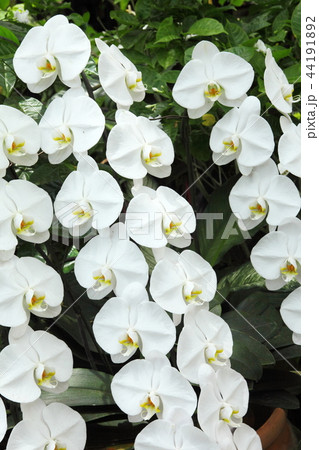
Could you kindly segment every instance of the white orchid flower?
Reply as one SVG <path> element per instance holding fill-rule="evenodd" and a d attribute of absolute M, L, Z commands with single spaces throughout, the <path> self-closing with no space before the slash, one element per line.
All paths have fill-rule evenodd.
<path fill-rule="evenodd" d="M 115 117 L 117 124 L 113 127 L 108 136 L 106 156 L 111 167 L 119 174 L 127 178 L 136 179 L 144 178 L 148 173 L 156 177 L 162 178 L 170 175 L 171 171 L 171 165 L 174 159 L 174 150 L 172 142 L 168 135 L 160 128 L 158 124 L 142 116 L 136 117 L 133 113 L 123 110 L 118 110 Z"/>
<path fill-rule="evenodd" d="M 202 429 L 211 439 L 219 444 L 221 449 L 235 448 L 233 443 L 232 430 L 241 426 L 243 417 L 246 413 L 248 408 L 249 393 L 246 380 L 236 371 L 228 367 L 221 368 L 216 372 L 209 365 L 202 365 L 199 370 L 199 377 L 201 390 L 199 398 L 197 411 L 199 423 Z M 228 447 L 224 444 L 228 441 L 232 447 Z"/>
<path fill-rule="evenodd" d="M 2 291 L 2 295 L 0 299 L 0 325 L 4 326 L 15 327 L 28 323 L 30 318 L 30 313 L 40 317 L 56 317 L 61 311 L 61 304 L 63 300 L 63 284 L 60 276 L 52 267 L 48 266 L 38 259 L 31 257 L 25 257 L 19 258 L 14 256 L 12 259 L 4 263 L 0 263 L 0 283 Z"/>
<path fill-rule="evenodd" d="M 185 65 L 177 79 L 172 92 L 174 100 L 180 105 L 187 108 L 189 117 L 194 119 L 202 116 L 208 112 L 216 101 L 226 106 L 239 106 L 245 97 L 248 90 L 253 82 L 254 74 L 252 66 L 242 58 L 234 54 L 227 52 L 219 52 L 218 48 L 211 42 L 203 40 L 195 46 L 192 55 L 192 59 Z"/>
<path fill-rule="evenodd" d="M 39 398 L 42 390 L 51 391 L 58 393 L 65 391 L 68 387 L 68 381 L 72 375 L 73 361 L 72 353 L 70 349 L 63 341 L 44 331 L 34 331 L 28 326 L 25 332 L 22 336 L 12 328 L 9 333 L 9 345 L 3 348 L 0 354 L 0 394 L 12 401 L 22 403 L 27 403 L 32 402 Z"/>
<path fill-rule="evenodd" d="M 293 333 L 292 338 L 293 342 L 298 345 L 301 345 L 301 286 L 289 294 L 283 301 L 280 308 L 280 313 L 284 322 L 287 326 Z"/>
<path fill-rule="evenodd" d="M 136 437 L 134 445 L 135 450 L 218 450 L 217 444 L 212 442 L 200 429 L 195 427 L 191 418 L 186 412 L 178 408 L 175 408 L 168 413 L 166 420 L 158 419 L 148 424 Z"/>
<path fill-rule="evenodd" d="M 278 165 L 280 173 L 284 173 L 286 171 L 290 172 L 297 177 L 301 177 L 301 124 L 296 125 L 289 119 L 284 116 L 281 116 L 280 121 L 281 128 L 283 133 L 279 140 L 278 145 L 279 165 Z"/>
<path fill-rule="evenodd" d="M 236 444 L 236 450 L 262 450 L 262 446 L 260 438 L 256 431 L 245 423 L 242 423 L 240 427 L 235 429 L 233 436 L 234 443 Z"/>
<path fill-rule="evenodd" d="M 47 192 L 29 181 L 19 179 L 8 182 L 2 179 L 0 181 L 0 207 L 1 211 L 0 226 L 0 260 L 5 260 L 10 259 L 13 255 L 18 242 L 17 237 L 29 242 L 38 243 L 45 242 L 49 237 L 49 232 L 48 230 L 51 225 L 53 217 L 53 211 L 52 202 Z"/>
<path fill-rule="evenodd" d="M 32 23 L 32 19 L 30 15 L 29 11 L 24 9 L 24 4 L 17 4 L 19 5 L 14 5 L 12 8 L 14 18 L 19 22 L 21 23 L 30 24 Z"/>
<path fill-rule="evenodd" d="M 249 176 L 242 176 L 237 182 L 232 189 L 229 196 L 229 201 L 232 211 L 238 219 L 238 223 L 241 228 L 248 230 L 256 226 L 266 218 L 266 222 L 271 226 L 277 226 L 286 219 L 297 215 L 300 209 L 300 195 L 298 190 L 292 180 L 285 176 L 279 175 L 277 167 L 273 160 L 269 159 L 268 161 L 254 168 Z"/>
<path fill-rule="evenodd" d="M 128 414 L 130 421 L 134 421 L 149 420 L 155 413 L 159 419 L 165 419 L 170 410 L 177 407 L 181 408 L 190 416 L 194 413 L 197 402 L 196 394 L 191 385 L 175 368 L 171 367 L 168 359 L 162 353 L 155 351 L 148 354 L 144 360 L 135 360 L 129 362 L 114 375 L 111 385 L 111 390 L 114 400 L 121 410 Z"/>
<path fill-rule="evenodd" d="M 102 299 L 113 290 L 116 295 L 120 296 L 125 287 L 132 282 L 138 282 L 145 286 L 148 280 L 148 266 L 142 253 L 136 244 L 126 239 L 121 239 L 115 231 L 118 228 L 113 225 L 110 230 L 108 235 L 101 235 L 94 237 L 81 249 L 76 258 L 74 267 L 74 271 L 76 278 L 80 285 L 86 288 L 88 297 L 92 299 Z"/>
<path fill-rule="evenodd" d="M 235 107 L 227 113 L 214 125 L 211 133 L 209 145 L 213 152 L 213 160 L 216 165 L 224 165 L 234 160 L 237 161 L 240 172 L 244 175 L 248 175 L 254 167 L 263 163 L 269 159 L 274 149 L 274 139 L 272 129 L 266 120 L 260 116 L 260 102 L 257 97 L 250 96 L 245 99 L 239 108 Z"/>
<path fill-rule="evenodd" d="M 254 44 L 254 48 L 255 48 L 257 52 L 262 52 L 260 53 L 266 54 L 267 50 L 267 48 L 265 44 L 262 40 L 258 39 L 256 43 Z"/>
<path fill-rule="evenodd" d="M 0 444 L 3 439 L 6 433 L 7 429 L 7 417 L 6 408 L 0 396 Z"/>
<path fill-rule="evenodd" d="M 177 314 L 184 314 L 192 304 L 200 305 L 213 299 L 216 291 L 217 281 L 215 272 L 209 263 L 194 251 L 186 250 L 179 254 L 171 249 L 165 248 L 163 258 L 155 266 L 151 276 L 150 285 L 150 292 L 154 300 L 165 310 Z"/>
<path fill-rule="evenodd" d="M 174 345 L 176 336 L 176 332 L 174 324 L 166 312 L 157 304 L 149 301 L 147 292 L 145 288 L 142 284 L 134 282 L 127 285 L 120 296 L 109 299 L 104 305 L 95 317 L 93 324 L 93 331 L 97 342 L 105 351 L 111 354 L 112 361 L 116 363 L 121 363 L 125 362 L 135 353 L 138 347 L 144 356 L 153 350 L 157 350 L 164 354 L 168 353 Z"/>
<path fill-rule="evenodd" d="M 105 171 L 99 169 L 98 165 L 93 158 L 87 155 L 82 155 L 78 163 L 77 170 L 68 175 L 56 197 L 54 204 L 55 214 L 62 225 L 66 227 L 73 236 L 79 236 L 84 234 L 92 227 L 98 230 L 108 227 L 118 218 L 123 206 L 123 195 L 119 185 L 112 175 Z"/>
<path fill-rule="evenodd" d="M 199 369 L 202 364 L 208 364 L 216 370 L 230 364 L 229 359 L 232 354 L 233 342 L 231 330 L 228 325 L 222 318 L 211 312 L 203 309 L 199 310 L 195 309 L 186 313 L 184 320 L 184 326 L 180 334 L 177 349 L 177 365 L 180 371 L 190 382 L 198 384 L 199 380 L 198 373 Z"/>
<path fill-rule="evenodd" d="M 139 102 L 143 100 L 145 96 L 145 86 L 143 85 L 141 72 L 137 70 L 134 64 L 121 52 L 119 48 L 114 45 L 109 46 L 100 39 L 96 39 L 95 41 L 98 48 L 101 53 L 99 57 L 98 66 L 99 79 L 103 89 L 112 100 L 117 103 L 118 109 L 129 109 L 133 102 Z"/>
<path fill-rule="evenodd" d="M 0 169 L 5 175 L 5 170 L 8 166 L 10 161 L 16 164 L 26 166 L 32 166 L 38 161 L 38 155 L 37 153 L 40 147 L 40 132 L 37 123 L 30 117 L 18 110 L 10 106 L 0 105 Z"/>
<path fill-rule="evenodd" d="M 191 241 L 190 233 L 194 231 L 196 227 L 196 221 L 193 209 L 189 203 L 172 189 L 161 185 L 156 191 L 150 188 L 143 186 L 136 190 L 136 195 L 129 203 L 126 214 L 126 224 L 130 237 L 139 244 L 147 247 L 156 248 L 165 247 L 167 243 L 177 247 L 182 248 L 190 245 Z"/>
<path fill-rule="evenodd" d="M 289 115 L 292 111 L 293 95 L 294 85 L 289 83 L 286 76 L 282 70 L 278 65 L 275 60 L 269 47 L 266 52 L 265 63 L 266 68 L 264 74 L 264 81 L 265 91 L 267 96 L 271 102 L 274 107 L 283 114 Z"/>
<path fill-rule="evenodd" d="M 103 114 L 97 103 L 86 94 L 82 87 L 67 90 L 62 97 L 57 97 L 50 103 L 39 124 L 41 135 L 41 147 L 48 156 L 50 163 L 57 164 L 64 161 L 73 151 L 78 160 L 80 157 L 79 153 L 84 154 L 98 142 L 103 132 L 105 125 L 105 119 Z"/>
<path fill-rule="evenodd" d="M 77 26 L 73 24 L 69 24 L 68 19 L 62 15 L 56 15 L 48 20 L 44 26 L 38 26 L 30 29 L 21 43 L 14 56 L 13 61 L 14 70 L 19 78 L 27 84 L 28 88 L 31 92 L 38 93 L 43 91 L 52 85 L 56 78 L 59 77 L 63 83 L 70 87 L 80 86 L 80 79 L 79 75 L 85 67 L 88 61 L 90 54 L 90 41 L 82 30 Z"/>
<path fill-rule="evenodd" d="M 61 403 L 56 402 L 46 405 L 43 400 L 39 399 L 34 402 L 21 405 L 23 416 L 23 420 L 18 423 L 13 429 L 10 435 L 7 446 L 7 450 L 24 450 L 29 449 L 40 450 L 84 450 L 86 441 L 86 425 L 84 420 L 79 413 L 68 406 Z"/>
<path fill-rule="evenodd" d="M 300 249 L 301 221 L 297 218 L 291 218 L 285 220 L 276 230 L 269 233 L 261 238 L 251 251 L 251 262 L 254 268 L 260 275 L 266 279 L 266 287 L 270 290 L 276 290 L 281 288 L 288 282 L 294 280 L 301 282 L 301 247 Z"/>

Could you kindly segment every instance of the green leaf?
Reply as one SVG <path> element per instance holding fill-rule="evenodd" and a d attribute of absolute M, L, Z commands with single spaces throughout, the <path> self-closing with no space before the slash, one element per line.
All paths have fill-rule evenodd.
<path fill-rule="evenodd" d="M 270 351 L 262 344 L 253 338 L 239 331 L 232 329 L 233 341 L 233 353 L 231 359 L 231 365 L 233 369 L 238 371 L 246 378 L 257 381 L 262 375 L 262 366 L 267 365 L 274 364 L 275 360 Z"/>
<path fill-rule="evenodd" d="M 227 49 L 227 51 L 235 54 L 241 57 L 247 61 L 250 61 L 253 57 L 255 54 L 255 49 L 251 47 L 241 46 L 235 46 L 237 47 L 232 47 Z"/>
<path fill-rule="evenodd" d="M 121 10 L 126 10 L 127 7 L 130 0 L 120 0 L 120 6 Z"/>
<path fill-rule="evenodd" d="M 16 78 L 14 70 L 12 64 L 7 61 L 1 61 L 0 59 L 0 95 L 2 95 L 7 98 L 9 97 L 14 87 L 16 80 Z"/>
<path fill-rule="evenodd" d="M 154 43 L 164 43 L 169 42 L 176 39 L 179 39 L 180 37 L 177 26 L 173 23 L 173 17 L 171 16 L 166 18 L 160 23 L 160 24 L 156 34 L 156 42 Z"/>
<path fill-rule="evenodd" d="M 162 123 L 163 130 L 166 132 L 171 139 L 174 144 L 174 142 L 177 136 L 179 128 L 178 125 L 178 121 L 170 120 Z"/>
<path fill-rule="evenodd" d="M 272 30 L 274 34 L 276 34 L 282 30 L 288 25 L 289 21 L 289 16 L 288 11 L 289 10 L 285 9 L 279 13 L 275 18 L 273 22 Z"/>
<path fill-rule="evenodd" d="M 226 32 L 222 24 L 216 20 L 211 18 L 204 18 L 195 22 L 189 29 L 187 33 L 188 34 L 192 34 L 200 36 L 208 36 L 217 35 L 222 33 L 226 33 Z"/>
<path fill-rule="evenodd" d="M 5 38 L 3 39 L 9 40 L 13 42 L 18 46 L 20 43 L 18 39 L 13 32 L 8 29 L 8 28 L 4 26 L 0 26 L 0 38 Z"/>
<path fill-rule="evenodd" d="M 267 20 L 269 15 L 268 11 L 267 13 L 260 14 L 255 17 L 256 18 L 251 18 L 248 22 L 244 24 L 244 28 L 247 33 L 250 34 L 254 32 L 267 27 L 271 25 L 271 23 Z"/>
<path fill-rule="evenodd" d="M 225 276 L 219 281 L 218 286 L 218 290 L 223 290 L 227 285 L 229 292 L 232 292 L 241 289 L 248 289 L 254 287 L 265 287 L 265 282 L 264 278 L 259 275 L 252 266 L 250 262 L 247 262 L 234 271 L 229 274 Z"/>
<path fill-rule="evenodd" d="M 272 344 L 271 338 L 283 328 L 281 318 L 279 312 L 274 308 L 270 306 L 263 307 L 263 313 L 256 315 L 248 311 L 241 311 L 238 307 L 237 310 L 230 311 L 224 314 L 223 318 L 231 328 L 242 332 L 261 342 L 269 341 Z"/>
<path fill-rule="evenodd" d="M 298 398 L 294 395 L 284 390 L 276 390 L 272 389 L 268 391 L 258 392 L 251 392 L 250 397 L 250 403 L 257 404 L 269 407 L 274 408 L 278 407 L 286 409 L 299 409 L 300 405 Z"/>
<path fill-rule="evenodd" d="M 2 26 L 13 33 L 20 43 L 28 31 L 31 27 L 27 24 L 16 22 L 11 22 L 0 20 L 0 26 Z"/>
<path fill-rule="evenodd" d="M 197 223 L 197 233 L 200 245 L 201 255 L 213 266 L 220 261 L 223 255 L 235 245 L 241 244 L 244 240 L 243 234 L 238 228 L 235 217 L 233 215 L 229 205 L 229 194 L 234 184 L 234 176 L 220 188 L 213 192 L 211 199 L 203 213 L 207 215 L 200 218 Z"/>
<path fill-rule="evenodd" d="M 292 50 L 292 48 L 286 48 L 282 46 L 277 45 L 273 47 L 271 47 L 272 54 L 276 61 L 277 62 L 282 59 L 290 55 Z"/>
<path fill-rule="evenodd" d="M 147 247 L 141 246 L 140 245 L 140 249 L 142 252 L 149 267 L 149 274 L 151 275 L 152 272 L 156 264 L 156 262 L 152 249 Z"/>
<path fill-rule="evenodd" d="M 10 0 L 0 0 L 0 10 L 6 10 L 10 3 Z"/>
<path fill-rule="evenodd" d="M 158 61 L 161 66 L 165 69 L 176 64 L 177 58 L 175 47 L 168 50 L 166 49 L 167 48 L 163 49 L 162 48 L 157 50 L 156 55 Z"/>
<path fill-rule="evenodd" d="M 137 19 L 134 15 L 128 13 L 128 12 L 120 10 L 115 10 L 117 11 L 112 10 L 114 11 L 110 11 L 110 16 L 111 18 L 116 20 L 119 24 L 122 24 L 132 26 L 138 26 L 139 24 L 138 20 Z"/>
<path fill-rule="evenodd" d="M 12 58 L 19 44 L 19 41 L 13 32 L 12 32 L 7 28 L 3 26 L 0 26 L 0 58 L 9 59 L 7 58 Z"/>
<path fill-rule="evenodd" d="M 228 34 L 228 37 L 232 46 L 236 46 L 247 40 L 248 40 L 248 36 L 241 26 L 233 22 L 230 22 L 227 20 L 225 28 Z"/>
<path fill-rule="evenodd" d="M 184 64 L 188 64 L 186 63 L 189 62 L 192 58 L 192 53 L 194 49 L 194 46 L 192 46 L 185 50 L 184 57 Z"/>
<path fill-rule="evenodd" d="M 149 20 L 151 13 L 151 12 L 154 8 L 154 0 L 138 0 L 135 6 L 135 11 L 137 16 L 142 22 L 146 20 Z"/>
<path fill-rule="evenodd" d="M 291 28 L 293 33 L 297 40 L 299 44 L 300 47 L 301 43 L 301 3 L 299 3 L 294 10 L 291 17 Z"/>
<path fill-rule="evenodd" d="M 145 32 L 141 32 L 141 30 L 137 29 L 133 29 L 121 37 L 121 43 L 125 49 L 129 49 L 134 48 L 134 50 L 144 51 L 144 45 L 147 38 L 147 33 Z M 147 56 L 144 61 L 146 62 L 149 61 Z"/>
<path fill-rule="evenodd" d="M 58 181 L 62 183 L 65 179 L 72 171 L 76 169 L 76 167 L 69 163 L 64 162 L 59 164 L 53 165 L 47 162 L 45 162 L 36 166 L 30 178 L 30 181 L 38 185 L 43 185 L 54 181 Z"/>
<path fill-rule="evenodd" d="M 176 70 L 169 70 L 167 71 L 166 71 L 161 74 L 162 78 L 165 82 L 174 84 L 176 82 L 178 75 L 179 77 L 180 71 Z"/>
<path fill-rule="evenodd" d="M 74 406 L 99 405 L 114 405 L 114 401 L 110 389 L 110 385 L 112 377 L 106 373 L 82 368 L 74 369 L 71 377 L 69 381 L 69 387 L 66 391 L 59 394 L 43 391 L 41 397 L 47 404 L 53 402 L 60 402 L 72 407 Z"/>
<path fill-rule="evenodd" d="M 277 33 L 267 39 L 271 42 L 280 42 L 284 41 L 287 33 L 287 31 L 282 29 Z"/>
<path fill-rule="evenodd" d="M 246 0 L 231 0 L 231 4 L 238 7 L 241 6 L 242 6 L 245 1 Z"/>
<path fill-rule="evenodd" d="M 288 82 L 292 84 L 301 83 L 301 64 L 299 63 L 297 63 L 290 66 L 288 68 L 284 69 L 284 72 L 288 80 Z"/>
<path fill-rule="evenodd" d="M 203 161 L 211 161 L 211 151 L 205 139 L 203 139 L 203 132 L 200 128 L 200 130 L 193 129 L 191 135 L 191 154 L 197 159 Z"/>
<path fill-rule="evenodd" d="M 30 97 L 31 98 L 24 99 L 19 102 L 19 106 L 22 111 L 27 115 L 33 118 L 35 121 L 39 122 L 41 119 L 44 113 L 45 109 L 43 104 L 38 100 L 36 98 Z"/>

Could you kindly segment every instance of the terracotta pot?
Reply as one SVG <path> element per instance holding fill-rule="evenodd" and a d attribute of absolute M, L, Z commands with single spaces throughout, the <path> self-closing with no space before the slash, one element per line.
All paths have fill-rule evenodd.
<path fill-rule="evenodd" d="M 290 425 L 287 419 L 286 412 L 280 408 L 276 408 L 268 419 L 257 431 L 262 443 L 263 450 L 293 450 L 295 447 L 295 442 L 292 430 Z"/>

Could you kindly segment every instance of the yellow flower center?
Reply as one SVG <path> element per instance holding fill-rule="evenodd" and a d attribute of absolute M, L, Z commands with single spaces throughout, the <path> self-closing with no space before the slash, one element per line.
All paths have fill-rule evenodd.
<path fill-rule="evenodd" d="M 238 146 L 236 146 L 236 144 L 232 141 L 234 140 L 226 141 L 227 140 L 223 141 L 223 143 L 227 150 L 231 152 L 236 152 L 238 148 Z"/>
<path fill-rule="evenodd" d="M 38 66 L 38 69 L 42 71 L 45 74 L 51 73 L 55 71 L 56 70 L 56 66 L 53 65 L 49 60 L 45 60 L 45 64 L 41 66 Z"/>
<path fill-rule="evenodd" d="M 154 403 L 152 401 L 148 395 L 146 402 L 140 404 L 141 407 L 147 409 L 145 410 L 150 410 L 154 412 L 155 413 L 161 412 L 160 408 L 156 407 Z"/>
<path fill-rule="evenodd" d="M 25 234 L 28 230 L 31 234 L 34 231 L 32 227 L 34 221 L 30 221 L 26 222 L 23 220 L 22 220 L 19 227 L 17 229 L 16 227 L 17 234 Z"/>
<path fill-rule="evenodd" d="M 205 97 L 209 99 L 214 101 L 215 100 L 220 96 L 222 92 L 222 88 L 219 84 L 215 82 L 212 82 L 208 84 L 207 88 L 204 92 Z"/>
<path fill-rule="evenodd" d="M 54 371 L 50 372 L 46 372 L 45 368 L 42 373 L 42 375 L 40 379 L 39 378 L 37 383 L 39 386 L 44 385 L 50 384 L 51 379 L 54 377 L 55 373 Z"/>
<path fill-rule="evenodd" d="M 25 144 L 25 142 L 22 142 L 18 144 L 14 141 L 13 141 L 11 145 L 11 147 L 7 148 L 8 153 L 11 154 L 24 154 L 26 153 L 22 151 Z"/>
<path fill-rule="evenodd" d="M 217 349 L 214 356 L 207 359 L 207 360 L 210 365 L 213 361 L 214 362 L 218 360 L 218 355 L 222 353 L 223 353 L 224 350 L 222 349 L 218 350 Z"/>
<path fill-rule="evenodd" d="M 89 219 L 91 217 L 91 213 L 88 211 L 84 211 L 81 207 L 76 210 L 77 211 L 72 212 L 72 214 L 77 216 L 80 219 Z"/>
<path fill-rule="evenodd" d="M 297 266 L 297 262 L 292 258 L 288 258 L 286 261 L 286 262 L 285 266 L 280 269 L 281 274 L 282 278 L 285 282 L 288 282 L 292 280 L 298 275 Z"/>
<path fill-rule="evenodd" d="M 45 298 L 45 295 L 38 297 L 35 295 L 33 295 L 31 299 L 29 304 L 28 305 L 28 309 L 30 310 L 34 309 L 38 309 L 42 304 Z"/>
<path fill-rule="evenodd" d="M 183 225 L 182 224 L 182 222 L 175 222 L 171 221 L 168 228 L 165 228 L 165 234 L 168 235 L 172 233 L 173 231 L 177 231 L 179 226 Z"/>
<path fill-rule="evenodd" d="M 65 145 L 70 143 L 71 141 L 71 137 L 66 137 L 64 133 L 61 133 L 61 135 L 57 137 L 54 137 L 53 140 L 58 142 L 61 145 Z"/>
<path fill-rule="evenodd" d="M 106 285 L 111 285 L 111 280 L 109 279 L 105 279 L 105 276 L 101 274 L 102 275 L 94 276 L 93 275 L 93 279 L 97 281 L 99 283 Z"/>

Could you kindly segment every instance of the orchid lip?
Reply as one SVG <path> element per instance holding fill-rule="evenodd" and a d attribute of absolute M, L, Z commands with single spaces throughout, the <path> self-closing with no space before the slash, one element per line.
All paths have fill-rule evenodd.
<path fill-rule="evenodd" d="M 51 439 L 50 442 L 47 443 L 44 449 L 45 450 L 67 450 L 67 449 L 66 445 L 58 443 L 56 440 Z"/>
<path fill-rule="evenodd" d="M 142 80 L 141 72 L 137 72 L 130 70 L 129 69 L 126 73 L 125 79 L 128 89 L 134 92 L 144 92 L 145 90 Z"/>
<path fill-rule="evenodd" d="M 77 207 L 73 212 L 72 210 L 72 215 L 76 216 L 77 224 L 81 225 L 85 223 L 92 217 L 93 213 L 92 207 L 91 207 L 90 203 L 89 203 L 85 201 L 82 201 L 78 203 Z"/>
<path fill-rule="evenodd" d="M 268 208 L 267 203 L 263 198 L 259 197 L 256 201 L 249 206 L 250 214 L 250 219 L 253 220 L 257 220 L 261 217 L 267 214 L 267 210 Z"/>
<path fill-rule="evenodd" d="M 235 134 L 235 135 L 229 137 L 222 141 L 225 148 L 224 147 L 223 155 L 227 155 L 226 156 L 236 153 L 240 145 L 240 141 L 239 137 Z"/>
<path fill-rule="evenodd" d="M 133 354 L 139 346 L 139 342 L 138 344 L 139 338 L 138 333 L 132 329 L 128 329 L 126 333 L 120 337 L 119 342 L 122 346 L 121 354 L 124 356 L 129 356 Z"/>
<path fill-rule="evenodd" d="M 96 291 L 100 291 L 113 284 L 114 282 L 114 277 L 113 273 L 111 269 L 107 267 L 102 267 L 102 268 L 94 272 L 93 271 L 92 277 L 95 282 L 93 289 Z"/>
<path fill-rule="evenodd" d="M 222 348 L 218 349 L 213 343 L 209 342 L 208 343 L 205 349 L 205 357 L 208 364 L 224 365 L 226 358 L 222 356 L 224 349 Z"/>
<path fill-rule="evenodd" d="M 47 310 L 48 309 L 48 305 L 47 304 L 44 300 L 45 300 L 45 294 L 41 292 L 37 292 L 30 288 L 29 288 L 25 294 L 25 299 L 27 306 L 28 310 L 33 311 L 39 312 L 43 312 Z"/>
<path fill-rule="evenodd" d="M 222 88 L 217 82 L 213 81 L 207 85 L 207 87 L 204 92 L 204 96 L 209 99 L 209 100 L 214 101 L 218 99 L 222 93 Z"/>
<path fill-rule="evenodd" d="M 47 367 L 46 368 L 44 364 L 40 363 L 39 363 L 37 367 L 35 369 L 35 376 L 37 384 L 41 387 L 42 386 L 46 388 L 50 388 L 51 389 L 56 387 L 58 383 L 58 382 L 55 377 L 55 373 L 54 369 Z"/>
<path fill-rule="evenodd" d="M 48 54 L 48 55 L 41 57 L 38 63 L 37 67 L 42 73 L 42 78 L 46 78 L 50 77 L 55 73 L 57 69 L 57 65 L 54 57 L 53 56 Z"/>
<path fill-rule="evenodd" d="M 159 396 L 154 393 L 151 392 L 144 397 L 143 401 L 140 405 L 141 408 L 143 408 L 141 415 L 144 421 L 145 420 L 149 420 L 154 414 L 162 412 L 161 411 L 160 407 L 159 409 L 160 404 L 160 400 Z"/>
<path fill-rule="evenodd" d="M 222 407 L 220 409 L 219 416 L 220 420 L 222 420 L 232 427 L 238 427 L 242 423 L 242 419 L 240 417 L 236 417 L 239 412 L 240 411 L 236 409 L 236 410 L 231 407 L 228 403 L 224 403 Z"/>
<path fill-rule="evenodd" d="M 170 237 L 173 238 L 183 236 L 184 233 L 182 223 L 178 217 L 174 214 L 165 214 L 163 218 L 163 226 L 165 235 Z"/>
<path fill-rule="evenodd" d="M 18 235 L 27 236 L 31 236 L 35 235 L 35 230 L 33 226 L 34 222 L 32 219 L 26 218 L 20 213 L 16 213 L 15 217 L 13 219 L 13 226 L 15 230 Z"/>
<path fill-rule="evenodd" d="M 10 155 L 19 156 L 24 156 L 26 153 L 25 148 L 24 150 L 25 141 L 18 138 L 13 137 L 12 135 L 8 135 L 5 140 L 6 149 L 8 154 Z"/>
<path fill-rule="evenodd" d="M 184 285 L 183 289 L 183 293 L 184 299 L 187 304 L 202 304 L 205 302 L 199 297 L 202 292 L 201 288 L 196 283 L 189 281 L 187 281 Z"/>
<path fill-rule="evenodd" d="M 285 262 L 285 266 L 281 268 L 280 269 L 281 275 L 284 281 L 288 282 L 292 280 L 298 275 L 298 270 L 297 272 L 298 267 L 298 263 L 296 262 L 294 258 L 288 258 Z"/>
<path fill-rule="evenodd" d="M 58 149 L 61 150 L 69 146 L 72 142 L 73 137 L 72 132 L 67 125 L 62 125 L 61 127 L 55 130 L 53 135 L 52 138 L 58 145 Z"/>
<path fill-rule="evenodd" d="M 162 154 L 158 149 L 154 148 L 150 145 L 146 143 L 143 147 L 142 152 L 142 158 L 145 163 L 150 166 L 155 167 L 162 166 L 161 162 L 157 160 Z"/>

